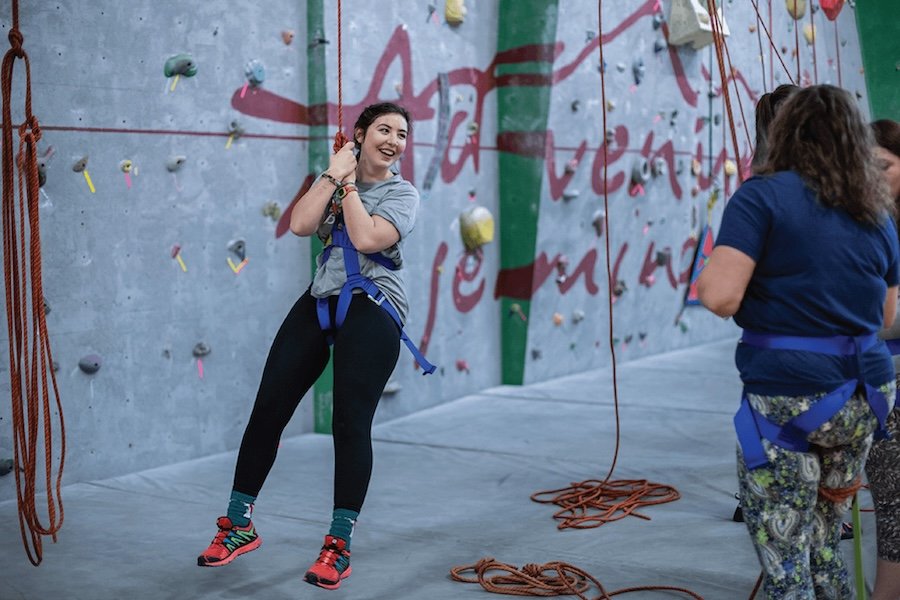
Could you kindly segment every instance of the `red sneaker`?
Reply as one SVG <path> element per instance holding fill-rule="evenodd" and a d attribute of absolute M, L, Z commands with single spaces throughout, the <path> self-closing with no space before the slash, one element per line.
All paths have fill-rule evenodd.
<path fill-rule="evenodd" d="M 252 551 L 259 547 L 262 541 L 254 527 L 252 521 L 245 527 L 234 526 L 231 520 L 227 516 L 218 517 L 217 524 L 219 530 L 211 544 L 197 559 L 198 566 L 205 566 L 209 567 L 226 565 L 242 554 Z"/>
<path fill-rule="evenodd" d="M 342 580 L 350 576 L 352 571 L 350 564 L 350 551 L 346 549 L 346 541 L 340 538 L 332 536 L 326 536 L 318 558 L 305 574 L 305 580 L 309 583 L 326 589 L 333 590 L 339 588 Z"/>

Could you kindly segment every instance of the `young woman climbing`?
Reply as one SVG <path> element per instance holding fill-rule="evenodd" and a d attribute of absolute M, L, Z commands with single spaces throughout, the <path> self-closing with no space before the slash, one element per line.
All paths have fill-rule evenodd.
<path fill-rule="evenodd" d="M 326 367 L 333 342 L 333 400 L 334 486 L 333 518 L 318 558 L 304 575 L 308 583 L 334 590 L 350 575 L 350 549 L 352 533 L 365 498 L 372 470 L 371 428 L 376 407 L 398 359 L 400 340 L 405 341 L 427 373 L 433 370 L 401 330 L 409 308 L 401 270 L 403 266 L 402 242 L 414 227 L 419 199 L 416 188 L 391 169 L 404 152 L 411 126 L 407 110 L 391 102 L 366 106 L 354 125 L 353 138 L 330 157 L 329 166 L 292 208 L 290 230 L 298 236 L 318 235 L 325 245 L 311 285 L 293 306 L 272 342 L 255 403 L 240 446 L 227 514 L 217 519 L 218 532 L 210 545 L 198 558 L 199 566 L 220 566 L 260 546 L 261 540 L 252 521 L 253 505 L 275 460 L 280 437 L 300 401 Z"/>

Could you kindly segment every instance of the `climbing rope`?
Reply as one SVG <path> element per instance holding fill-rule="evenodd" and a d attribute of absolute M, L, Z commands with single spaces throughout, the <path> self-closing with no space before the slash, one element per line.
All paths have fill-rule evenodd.
<path fill-rule="evenodd" d="M 337 0 L 337 82 L 338 90 L 337 113 L 337 131 L 334 138 L 333 150 L 336 154 L 349 140 L 343 130 L 343 105 L 342 82 L 342 4 L 341 0 Z"/>
<path fill-rule="evenodd" d="M 791 84 L 798 85 L 799 78 L 795 81 L 789 69 L 782 58 L 775 44 L 770 32 L 770 28 L 767 28 L 761 17 L 757 0 L 750 0 L 754 8 L 766 35 L 770 45 L 770 61 L 773 54 L 778 57 L 783 69 Z M 770 77 L 774 77 L 772 65 L 770 64 Z M 769 6 L 770 18 L 771 20 L 771 2 Z M 772 81 L 771 87 L 775 87 Z"/>
<path fill-rule="evenodd" d="M 708 0 L 709 6 L 715 50 L 721 78 L 723 95 L 731 130 L 731 134 L 736 164 L 740 167 L 741 163 L 740 154 L 732 109 L 728 84 L 728 76 L 725 69 L 723 48 L 725 47 L 724 37 L 722 29 L 722 25 L 716 5 L 716 0 Z M 738 177 L 739 181 L 743 182 L 743 174 L 742 169 L 738 168 Z M 729 72 L 733 74 L 733 66 Z M 741 95 L 737 94 L 739 100 Z"/>
<path fill-rule="evenodd" d="M 450 573 L 451 579 L 464 583 L 478 583 L 488 592 L 508 595 L 545 597 L 573 595 L 583 600 L 608 600 L 615 596 L 640 591 L 670 591 L 684 594 L 697 600 L 703 600 L 701 596 L 689 590 L 672 586 L 636 586 L 608 592 L 598 580 L 587 572 L 567 563 L 555 561 L 540 565 L 536 564 L 526 564 L 520 569 L 489 557 L 470 565 L 453 568 Z M 599 596 L 590 599 L 586 594 L 594 587 L 600 592 Z M 475 576 L 467 576 L 462 573 L 473 572 Z M 490 575 L 492 571 L 500 574 Z"/>
<path fill-rule="evenodd" d="M 842 87 L 842 75 L 841 70 L 840 49 L 840 45 L 839 34 L 837 24 L 837 18 L 834 21 L 834 34 L 836 57 L 836 61 L 838 80 L 838 87 Z"/>
<path fill-rule="evenodd" d="M 795 47 L 794 52 L 796 60 L 796 66 L 797 70 L 796 75 L 796 81 L 801 82 L 800 50 L 799 39 L 799 31 L 800 23 L 799 19 L 795 18 L 793 26 L 795 41 Z M 792 17 L 797 11 L 798 0 L 793 0 L 793 7 Z"/>
<path fill-rule="evenodd" d="M 39 184 L 36 147 L 42 135 L 37 118 L 32 114 L 30 62 L 22 46 L 24 39 L 19 29 L 18 0 L 12 0 L 12 22 L 8 35 L 11 46 L 3 58 L 0 80 L 2 87 L 2 188 L 4 266 L 9 349 L 15 475 L 19 524 L 23 543 L 30 562 L 37 567 L 42 560 L 42 536 L 49 535 L 55 541 L 64 519 L 61 486 L 65 454 L 65 427 L 46 323 L 46 313 L 42 287 L 40 229 L 38 208 Z M 14 158 L 11 94 L 14 64 L 18 57 L 25 62 L 25 117 L 18 129 L 19 137 L 18 152 Z M 38 435 L 42 424 L 44 441 L 43 454 L 49 525 L 42 525 L 36 506 Z M 47 376 L 49 371 L 60 429 L 60 449 L 59 466 L 54 485 L 52 414 Z"/>
<path fill-rule="evenodd" d="M 816 42 L 817 34 L 814 21 L 814 17 L 812 8 L 809 9 L 809 18 L 811 30 L 812 42 L 811 41 L 812 48 L 814 76 L 813 83 L 818 85 L 817 61 Z"/>

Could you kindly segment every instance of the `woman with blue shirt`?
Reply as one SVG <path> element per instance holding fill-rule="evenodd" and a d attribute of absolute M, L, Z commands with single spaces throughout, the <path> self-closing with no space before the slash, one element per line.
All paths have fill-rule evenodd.
<path fill-rule="evenodd" d="M 309 584 L 335 590 L 350 574 L 350 539 L 366 495 L 372 469 L 371 428 L 376 407 L 399 356 L 399 341 L 404 340 L 426 372 L 434 371 L 401 330 L 409 307 L 401 271 L 403 264 L 401 242 L 414 228 L 419 198 L 416 188 L 392 168 L 406 148 L 411 123 L 406 109 L 390 102 L 367 106 L 354 125 L 354 137 L 331 155 L 329 167 L 292 207 L 290 230 L 298 236 L 318 235 L 324 245 L 312 284 L 290 311 L 272 343 L 256 399 L 239 451 L 227 514 L 217 519 L 218 532 L 210 545 L 198 558 L 198 566 L 221 566 L 260 546 L 261 540 L 251 520 L 254 502 L 275 460 L 280 437 L 303 396 L 323 372 L 333 352 L 334 505 L 332 523 L 318 557 L 303 577 Z"/>
<path fill-rule="evenodd" d="M 839 547 L 841 519 L 861 483 L 860 475 L 874 435 L 881 435 L 896 392 L 891 355 L 876 333 L 893 322 L 900 279 L 898 238 L 893 219 L 895 207 L 881 180 L 874 157 L 872 135 L 849 93 L 825 84 L 797 91 L 780 108 L 769 130 L 769 154 L 758 175 L 744 182 L 727 204 L 715 248 L 697 283 L 702 304 L 719 316 L 732 318 L 744 331 L 736 352 L 736 363 L 744 386 L 741 406 L 734 420 L 738 438 L 738 475 L 743 515 L 765 575 L 763 589 L 767 598 L 851 598 L 853 593 Z"/>

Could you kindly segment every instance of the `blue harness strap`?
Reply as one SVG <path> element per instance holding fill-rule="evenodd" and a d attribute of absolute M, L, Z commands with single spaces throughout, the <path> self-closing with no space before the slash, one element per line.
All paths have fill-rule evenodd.
<path fill-rule="evenodd" d="M 808 436 L 832 418 L 860 388 L 864 390 L 867 402 L 877 419 L 879 426 L 876 435 L 879 439 L 887 437 L 886 420 L 891 407 L 890 401 L 881 391 L 865 382 L 860 363 L 861 354 L 879 342 L 875 333 L 858 336 L 839 336 L 823 338 L 777 335 L 744 330 L 741 342 L 763 348 L 806 351 L 839 356 L 857 356 L 858 379 L 852 379 L 818 400 L 808 409 L 783 425 L 777 425 L 753 409 L 746 393 L 743 394 L 740 408 L 734 418 L 734 424 L 746 465 L 751 470 L 769 465 L 761 439 L 765 438 L 771 443 L 791 451 L 806 452 L 809 448 Z"/>
<path fill-rule="evenodd" d="M 334 323 L 332 324 L 327 297 L 317 299 L 317 314 L 320 326 L 326 333 L 329 346 L 334 340 L 331 332 L 339 330 L 345 320 L 355 288 L 360 289 L 367 294 L 368 298 L 382 308 L 393 319 L 400 331 L 400 337 L 412 354 L 416 361 L 423 369 L 423 374 L 432 374 L 437 368 L 428 361 L 405 332 L 398 312 L 389 300 L 373 281 L 360 273 L 358 254 L 343 226 L 342 219 L 338 218 L 331 232 L 331 242 L 323 251 L 322 265 L 326 263 L 334 247 L 341 247 L 347 279 L 342 287 L 338 299 Z M 391 260 L 380 253 L 371 253 L 364 256 L 391 270 L 397 269 Z"/>
<path fill-rule="evenodd" d="M 900 354 L 900 339 L 891 339 L 887 340 L 884 340 L 891 354 L 895 356 Z"/>

